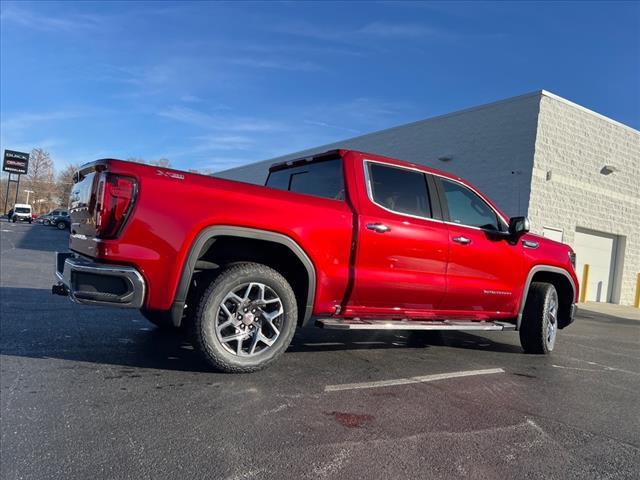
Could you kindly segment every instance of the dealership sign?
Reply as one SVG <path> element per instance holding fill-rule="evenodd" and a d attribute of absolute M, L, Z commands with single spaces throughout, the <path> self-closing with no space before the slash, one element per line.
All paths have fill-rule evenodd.
<path fill-rule="evenodd" d="M 11 173 L 22 174 L 26 174 L 28 170 L 29 154 L 21 152 L 9 150 L 5 150 L 4 155 L 3 166 L 2 170 Z"/>

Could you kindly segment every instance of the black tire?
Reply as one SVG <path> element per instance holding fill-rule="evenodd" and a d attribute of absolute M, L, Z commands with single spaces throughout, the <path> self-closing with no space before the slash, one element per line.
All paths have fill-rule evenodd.
<path fill-rule="evenodd" d="M 14 218 L 16 217 L 12 218 L 12 222 L 15 223 L 16 223 L 16 218 Z"/>
<path fill-rule="evenodd" d="M 32 220 L 28 220 L 28 223 L 31 224 L 32 224 Z"/>
<path fill-rule="evenodd" d="M 289 346 L 295 332 L 298 317 L 296 297 L 290 285 L 282 275 L 270 267 L 256 263 L 241 263 L 229 267 L 220 273 L 204 292 L 200 300 L 193 320 L 192 329 L 195 346 L 216 370 L 231 373 L 245 373 L 252 372 L 265 368 L 283 354 Z M 241 289 L 249 283 L 259 283 L 270 289 L 277 297 L 284 312 L 275 318 L 279 332 L 270 346 L 266 345 L 254 353 L 249 352 L 249 356 L 240 356 L 229 350 L 230 345 L 222 342 L 216 333 L 219 317 L 222 313 L 220 305 L 227 296 L 236 289 Z M 267 329 L 262 310 L 258 308 L 259 313 L 255 315 L 256 321 L 260 324 L 252 334 L 247 330 L 248 337 L 236 343 L 241 345 L 238 349 L 244 353 L 242 345 L 264 328 Z M 233 314 L 234 326 L 229 327 L 241 333 L 240 327 L 249 329 L 249 325 L 244 326 L 237 320 L 238 328 L 235 328 L 236 312 L 241 316 L 240 305 Z"/>
<path fill-rule="evenodd" d="M 557 319 L 559 302 L 557 292 L 555 288 L 552 284 L 540 282 L 533 282 L 530 286 L 524 310 L 519 332 L 521 345 L 526 353 L 537 354 L 546 354 L 551 353 L 555 345 L 555 340 L 557 335 L 558 323 Z"/>
<path fill-rule="evenodd" d="M 65 230 L 67 227 L 65 222 L 59 222 L 55 225 L 57 229 L 61 230 Z"/>

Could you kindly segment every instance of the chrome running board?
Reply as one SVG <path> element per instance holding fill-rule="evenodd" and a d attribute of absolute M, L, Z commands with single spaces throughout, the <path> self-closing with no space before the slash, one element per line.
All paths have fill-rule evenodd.
<path fill-rule="evenodd" d="M 489 321 L 462 321 L 444 320 L 440 321 L 432 320 L 375 320 L 353 319 L 331 319 L 320 319 L 316 320 L 316 325 L 322 328 L 328 329 L 347 330 L 443 330 L 466 331 L 500 331 L 515 330 L 515 324 L 505 322 Z"/>

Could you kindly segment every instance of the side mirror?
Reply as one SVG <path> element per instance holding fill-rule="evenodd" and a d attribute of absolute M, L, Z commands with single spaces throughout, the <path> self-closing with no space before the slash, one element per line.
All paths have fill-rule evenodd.
<path fill-rule="evenodd" d="M 530 223 L 528 218 L 523 216 L 509 218 L 509 224 L 508 228 L 509 234 L 513 237 L 518 237 L 530 231 Z"/>

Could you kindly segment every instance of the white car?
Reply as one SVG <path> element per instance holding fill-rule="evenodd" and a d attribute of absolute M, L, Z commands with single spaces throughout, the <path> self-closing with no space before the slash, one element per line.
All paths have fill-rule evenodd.
<path fill-rule="evenodd" d="M 28 221 L 28 223 L 32 223 L 33 218 L 32 217 L 32 209 L 31 205 L 27 204 L 15 204 L 11 218 L 10 218 L 12 222 L 21 221 Z"/>

